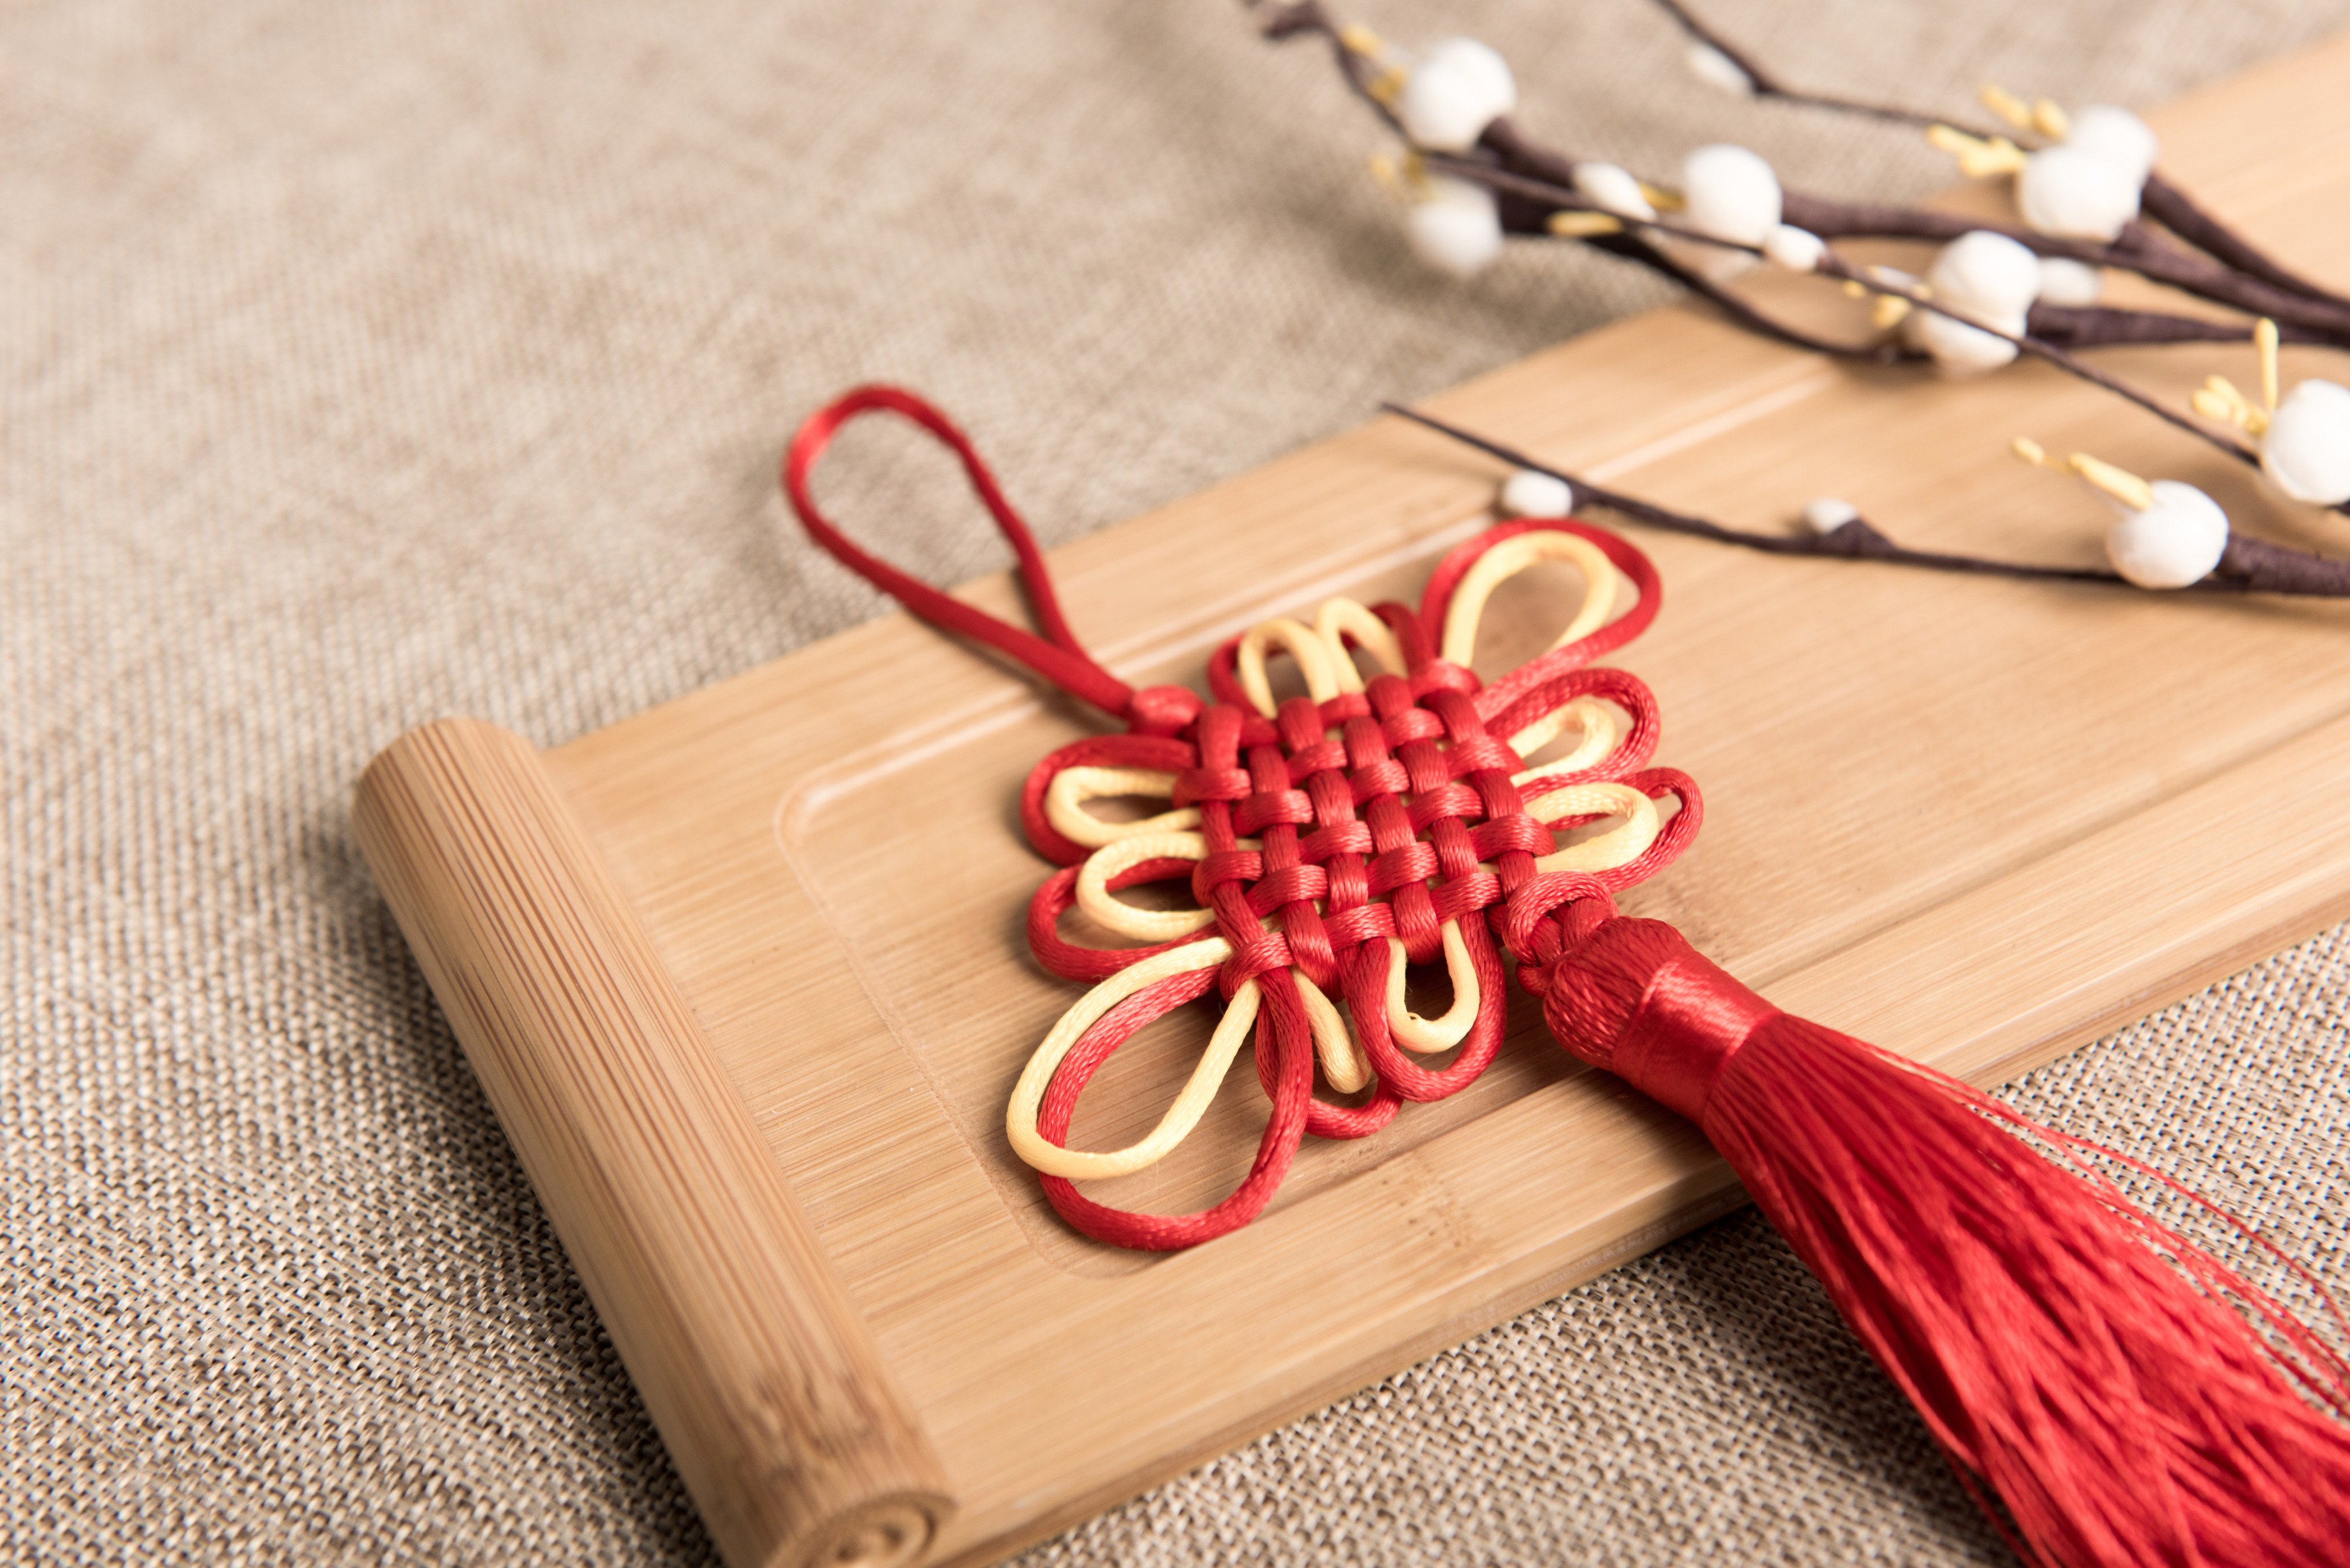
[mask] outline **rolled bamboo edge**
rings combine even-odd
[[[933,1449],[738,1096],[715,1064],[691,1011],[637,917],[526,742],[483,722],[451,718],[409,732],[374,759],[358,785],[353,821],[359,846],[726,1560],[736,1568],[906,1568],[921,1558],[955,1507]]]

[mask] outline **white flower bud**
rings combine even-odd
[[[2059,256],[2040,259],[2039,298],[2052,305],[2078,307],[2094,305],[2102,295],[2103,270],[2081,261]]]
[[[2331,506],[2350,499],[2350,389],[2331,381],[2312,379],[2295,386],[2271,417],[2269,426],[2262,440],[2262,467],[2278,489],[2297,502]]]
[[[1980,229],[1965,234],[1940,249],[1928,273],[1928,283],[1936,300],[1974,320],[1995,323],[2014,331],[2040,291],[2041,273],[2038,257],[2026,246],[2004,235]]]
[[[1461,278],[1473,275],[1497,257],[1504,244],[1496,201],[1491,191],[1472,182],[1442,176],[1429,178],[1424,193],[1409,207],[1406,219],[1408,238],[1414,252],[1426,265]]]
[[[1570,484],[1555,475],[1529,469],[1521,469],[1513,473],[1503,485],[1500,497],[1503,510],[1517,517],[1538,519],[1557,519],[1568,517],[1573,513],[1575,497]]]
[[[2229,539],[2229,521],[2222,508],[2202,491],[2178,481],[2159,480],[2151,483],[2152,505],[2127,513],[2109,529],[2106,543],[2107,556],[2115,570],[2130,583],[2147,589],[2183,588],[2207,576],[2219,564]]]
[[[2139,213],[2139,187],[2096,154],[2066,143],[2031,153],[2017,179],[2017,202],[2026,223],[2037,232],[2059,237],[2109,242]]]
[[[1684,58],[1687,68],[1702,84],[1734,96],[1750,97],[1755,92],[1755,83],[1745,70],[1716,47],[1700,41],[1690,43]]]
[[[1643,192],[1638,180],[1625,169],[1607,162],[1579,161],[1573,168],[1573,185],[1577,193],[1600,210],[1625,219],[1642,222],[1655,220],[1657,213]]]
[[[1838,497],[1824,496],[1812,500],[1803,509],[1802,521],[1814,534],[1825,535],[1859,517],[1857,508],[1848,502]]]
[[[1721,239],[1759,247],[1781,220],[1782,190],[1769,163],[1748,149],[1724,143],[1696,148],[1683,162],[1683,187],[1686,202],[1685,221],[1692,230]]]
[[[1903,319],[1904,332],[1908,343],[1931,356],[1939,373],[1954,379],[1984,373],[2012,362],[2019,351],[2014,343],[1935,310],[1920,306]],[[1987,323],[2019,335],[2022,325],[2020,319]]]
[[[1765,257],[1774,265],[1793,272],[1807,274],[1816,270],[1826,251],[1825,243],[1817,235],[1804,229],[1781,223],[1773,228],[1762,243]]]
[[[1518,99],[1513,78],[1503,57],[1485,44],[1464,36],[1440,39],[1410,71],[1394,107],[1407,137],[1418,146],[1437,151],[1460,152],[1471,148],[1492,120],[1514,109]]]
[[[2108,104],[2087,107],[2073,116],[2063,145],[2087,153],[2100,161],[2135,189],[2142,187],[2152,170],[2159,147],[2155,132],[2138,117],[2129,110]]]

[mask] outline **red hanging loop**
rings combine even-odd
[[[876,384],[856,388],[810,415],[793,436],[782,466],[781,481],[785,495],[811,537],[838,560],[935,626],[993,646],[1064,690],[1119,719],[1129,716],[1135,691],[1098,665],[1080,644],[1060,608],[1042,551],[966,435],[945,415],[925,400],[901,389]],[[1043,638],[963,603],[872,556],[850,542],[818,509],[807,489],[810,472],[837,432],[852,419],[872,410],[894,413],[921,427],[952,450],[963,463],[969,481],[1014,551],[1020,577]]]
[[[1970,1489],[2030,1563],[2069,1568],[2342,1568],[2350,1524],[2349,1360],[2275,1299],[2129,1203],[2092,1158],[2108,1151],[2043,1127],[1930,1069],[1779,1011],[1699,955],[1667,924],[1618,916],[1612,894],[1659,870],[1691,840],[1704,807],[1686,774],[1647,765],[1657,743],[1656,701],[1635,677],[1591,662],[1644,629],[1659,603],[1655,569],[1632,545],[1574,521],[1504,524],[1452,552],[1434,571],[1422,615],[1383,605],[1410,670],[1262,716],[1237,683],[1235,640],[1210,666],[1213,706],[1178,686],[1132,691],[1089,659],[1065,622],[1034,541],[959,430],[911,393],[868,386],[818,411],[792,441],[783,484],[811,535],[836,556],[939,626],[983,641],[1132,725],[1061,748],[1030,775],[1021,815],[1038,850],[1064,866],[1030,905],[1031,947],[1055,974],[1097,979],[1184,940],[1113,951],[1082,948],[1059,934],[1087,848],[1055,829],[1045,805],[1054,778],[1067,767],[1139,767],[1170,775],[1170,805],[1198,808],[1204,855],[1162,855],[1123,867],[1108,888],[1189,877],[1233,954],[1222,967],[1160,978],[1100,1015],[1063,1058],[1038,1106],[1037,1133],[1065,1146],[1076,1101],[1097,1069],[1140,1028],[1209,990],[1257,982],[1256,1073],[1273,1108],[1248,1173],[1223,1199],[1193,1214],[1129,1213],[1086,1198],[1064,1177],[1043,1177],[1045,1197],[1077,1231],[1126,1248],[1180,1250],[1232,1231],[1264,1209],[1306,1137],[1358,1137],[1387,1123],[1403,1102],[1463,1088],[1500,1045],[1505,983],[1497,936],[1565,1048],[1698,1124],[1834,1299],[1860,1340],[1913,1400]],[[954,449],[1017,555],[1041,638],[951,599],[851,546],[807,499],[807,473],[838,426],[872,409],[908,417]],[[1638,589],[1627,614],[1488,684],[1437,655],[1451,596],[1482,552],[1536,527],[1589,539]],[[1544,785],[1607,780],[1680,807],[1635,859],[1601,872],[1540,871],[1538,856],[1588,815],[1533,815],[1508,737],[1579,697],[1604,698],[1631,718],[1605,759]],[[1390,937],[1424,960],[1456,920],[1485,1004],[1449,1069],[1430,1073],[1403,1057],[1386,1025]],[[1299,978],[1341,981],[1378,1087],[1354,1108],[1315,1098],[1314,1028]],[[2223,1210],[2203,1205],[2277,1259],[2292,1262]]]

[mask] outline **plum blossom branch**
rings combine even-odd
[[[1945,125],[1985,142],[2002,135],[2001,131],[1891,104],[1866,101],[1791,88],[1704,21],[1682,0],[1652,0],[1691,39],[1691,67],[1702,79],[1756,96],[1933,130]],[[2148,170],[2140,195],[2144,211],[2187,243],[2230,267],[2293,294],[2350,307],[2350,299],[2299,276],[2262,253],[2195,202],[2189,193],[2155,170]]]
[[[1609,510],[1648,526],[1768,554],[1868,560],[1946,572],[2047,581],[2126,586],[2134,580],[2116,571],[2021,562],[1903,547],[1854,512],[1812,534],[1787,535],[1736,529],[1608,488],[1537,460],[1515,449],[1406,406],[1383,402],[1383,410],[1496,458],[1519,472],[1544,475],[1566,487],[1570,507],[1577,501]],[[2262,592],[2307,597],[2350,597],[2350,560],[2331,559],[2230,533],[2215,566],[2180,587],[2204,593]]]
[[[2238,460],[2257,466],[2261,454],[2241,442],[2209,429],[2110,374],[2086,363],[2064,348],[1953,308],[1923,288],[1888,277],[1881,269],[1856,265],[1825,245],[1812,254],[1810,271],[1882,297],[1895,298],[1996,338],[2121,398]],[[1557,211],[1606,213],[1576,192],[1509,172],[1475,161],[1441,154],[1426,154],[1429,165],[1473,182],[1552,203]],[[1659,219],[1626,224],[1628,230],[1651,231],[1683,243],[1765,259],[1765,247]],[[1774,337],[1849,357],[1879,358],[1869,347],[1840,345],[1785,327],[1741,300],[1735,306],[1741,319]],[[1685,279],[1702,275],[1658,255],[1659,267]],[[1708,284],[1702,286],[1709,296],[1721,301],[1729,293]]]
[[[1690,64],[1693,71],[1708,83],[1756,97],[1789,101],[1922,129],[1949,121],[1898,105],[1800,90],[1787,87],[1754,58],[1707,25],[1679,0],[1653,0],[1693,42]]]
[[[1873,364],[1929,359],[1946,375],[1979,374],[2031,357],[2113,395],[2261,472],[2291,500],[2350,512],[2350,387],[2307,379],[2281,396],[2276,352],[2282,341],[2350,348],[2350,303],[2286,273],[2155,177],[2156,134],[2127,110],[2095,105],[2078,113],[1986,88],[1983,103],[2015,133],[1966,130],[1918,110],[1789,89],[1678,0],[1657,1],[1692,36],[1691,66],[1721,87],[1922,127],[1970,176],[2012,175],[2022,227],[1933,211],[1839,202],[1783,189],[1767,161],[1736,145],[1700,147],[1685,161],[1679,190],[1653,185],[1610,163],[1565,156],[1532,141],[1513,121],[1518,89],[1505,59],[1474,39],[1445,38],[1418,57],[1332,17],[1318,0],[1302,0],[1270,13],[1267,36],[1324,36],[1348,85],[1409,147],[1401,164],[1382,154],[1373,168],[1407,202],[1406,232],[1423,261],[1462,276],[1490,263],[1509,234],[1574,240],[1656,271],[1709,299],[1743,327],[1808,350]],[[1643,521],[1761,550],[1865,557],[1953,571],[2126,582],[2144,587],[2350,594],[2350,565],[2237,535],[2212,498],[2179,481],[2142,479],[2085,452],[2057,464],[2119,503],[2123,514],[2106,538],[2111,574],[1907,550],[1843,507],[1807,541],[1743,534],[1586,485],[1582,492]],[[2258,401],[2216,375],[2193,395],[2194,418],[2083,359],[2076,350],[2109,344],[2241,340],[2249,337],[2261,356]],[[1827,280],[1873,303],[1873,337],[1856,343],[1794,326],[1726,285],[1758,261]],[[2101,267],[2120,267],[2262,317],[2250,327],[2160,312],[2097,307]],[[1939,241],[1926,277],[1850,261],[1828,242],[1851,235]],[[2167,234],[2138,220],[2149,189],[2178,220]],[[1566,477],[1531,468],[1518,479],[1575,493]],[[2048,464],[2038,444],[2018,436],[2017,454]]]
[[[2009,159],[1999,166],[2029,177],[2033,160],[2058,154],[2040,184],[2071,195],[2070,207],[2092,213],[2068,219],[2097,233],[2054,233],[2040,227],[1987,223],[1930,209],[1845,202],[1791,189],[1781,192],[1783,221],[1825,238],[1878,238],[1945,243],[1982,228],[2004,234],[2043,256],[2128,271],[2225,306],[2269,317],[2324,342],[2350,348],[2350,302],[2296,279],[2188,202],[2180,211],[2183,233],[2258,259],[2261,265],[2240,270],[2208,254],[2191,251],[2136,220],[2142,188],[2154,181],[2149,167],[2122,189],[2109,174],[2099,181],[2095,162],[2059,148],[2029,152],[2002,136],[1960,130],[1934,116],[1786,88],[1765,74],[1768,96],[1953,131],[1981,155]],[[1409,76],[1399,56],[1365,29],[1340,25],[1318,0],[1300,0],[1268,11],[1262,29],[1270,40],[1318,34],[1327,39],[1350,86],[1399,133],[1418,143],[1395,107],[1399,85]],[[1504,170],[1569,184],[1579,161],[1541,149],[1516,130],[1503,108],[1495,111],[1473,150],[1490,154]],[[1685,6],[1675,5],[1674,17],[1734,68],[1753,74],[1755,63],[1699,24]],[[1438,151],[1471,151],[1468,144]],[[2164,182],[2166,195],[2184,197]],[[2083,196],[2082,181],[2096,188]]]

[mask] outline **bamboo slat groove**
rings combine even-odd
[[[485,725],[444,722],[396,744],[361,786],[360,840],[733,1568],[918,1554],[932,1568],[980,1565],[1721,1213],[1740,1199],[1729,1169],[1685,1124],[1563,1057],[1525,1007],[1492,1070],[1451,1101],[1411,1106],[1375,1139],[1308,1141],[1280,1195],[1251,1227],[1177,1258],[1113,1257],[1061,1224],[1003,1137],[1003,1099],[1035,1044],[1076,995],[1022,953],[1027,898],[1047,869],[1022,841],[1011,804],[1035,760],[1099,722],[904,617],[886,617],[539,754]],[[1754,555],[1637,531],[1668,585],[1657,627],[1620,659],[1659,696],[1666,761],[1704,787],[1708,825],[1690,854],[1629,898],[1782,1005],[1984,1083],[2033,1065],[2350,912],[2350,603],[2206,602]],[[1965,382],[1836,368],[1678,306],[1599,329],[1425,400],[1430,412],[1636,493],[1760,530],[1817,493],[1843,494],[1906,544],[2074,565],[2095,561],[2108,517],[2096,496],[2003,457],[2018,431],[2208,488],[2249,529],[2339,554],[2341,522],[2262,503],[2246,473],[2041,366]],[[1076,626],[1122,679],[1192,683],[1220,637],[1325,596],[1417,599],[1435,556],[1486,520],[1502,471],[1487,457],[1382,419],[1052,553]],[[2349,36],[2159,112],[2165,165],[2289,265],[2324,276],[2350,244]],[[1237,1073],[1177,1160],[1095,1187],[1101,1199],[1172,1213],[1213,1202],[1249,1168],[1264,1116],[1253,1074]],[[1071,1141],[1100,1148],[1172,1097],[1211,1026],[1205,1006],[1138,1035],[1087,1092]],[[2241,345],[2115,352],[2112,363],[2176,401],[2209,373],[2244,375]],[[1535,583],[1495,617],[1494,670],[1544,641],[1553,606]],[[1020,596],[1000,575],[956,591],[1016,618]],[[2293,348],[2286,375],[2341,377],[2335,356]]]
[[[941,1468],[849,1295],[639,921],[525,742],[484,722],[452,719],[413,732],[380,756],[360,781],[355,830],[380,885],[721,1547],[736,1564],[880,1568],[916,1561],[953,1510]]]

